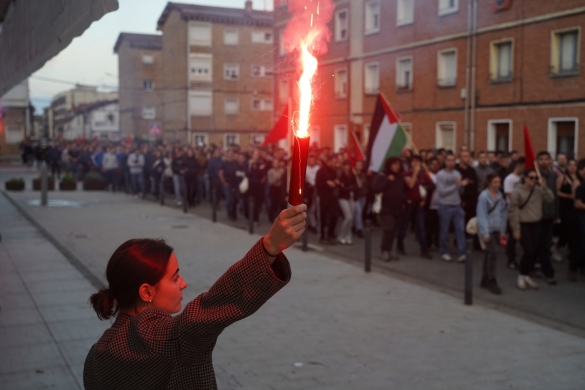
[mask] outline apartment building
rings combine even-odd
[[[242,9],[205,6],[190,4],[168,3],[158,21],[158,30],[162,31],[162,52],[164,96],[163,128],[166,134],[172,134],[173,138],[195,143],[223,145],[237,144],[242,145],[261,144],[272,125],[273,98],[273,33],[272,12],[252,10],[252,1],[246,1]]]
[[[164,132],[163,116],[164,117],[163,89],[162,40],[162,35],[121,33],[114,47],[114,53],[118,54],[119,99],[120,113],[120,129],[123,136],[131,136],[146,139],[153,139],[160,135]]]
[[[7,93],[0,97],[0,159],[11,159],[18,158],[20,151],[19,147],[21,142],[32,135],[31,110],[29,86],[28,79],[26,79],[8,91]]]
[[[336,149],[346,144],[349,131],[355,131],[365,144],[369,134],[369,127],[377,93],[382,92],[401,115],[403,123],[417,148],[440,147],[455,149],[462,144],[468,144],[472,150],[523,150],[522,126],[528,125],[535,149],[583,157],[585,138],[579,135],[579,124],[585,120],[585,76],[581,66],[583,62],[581,26],[585,23],[585,3],[581,0],[546,1],[542,0],[337,0],[330,27],[332,34],[327,53],[318,57],[320,64],[316,83],[319,87],[312,119],[312,138]],[[298,77],[297,70],[282,48],[282,33],[289,19],[286,0],[275,1],[275,66],[288,70],[275,78],[276,114],[289,99],[291,81]]]
[[[57,137],[62,137],[64,133],[66,124],[79,106],[103,101],[118,100],[118,91],[108,92],[98,91],[97,87],[77,84],[73,89],[62,92],[54,96],[50,106],[46,113],[47,120],[52,122],[49,126],[51,130],[48,136]]]

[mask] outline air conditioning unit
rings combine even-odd
[[[509,9],[510,8],[512,4],[512,0],[492,0],[492,8],[493,12],[497,12]]]

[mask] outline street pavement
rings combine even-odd
[[[464,306],[460,298],[417,283],[412,283],[387,272],[364,273],[360,264],[337,260],[334,252],[315,250],[307,252],[292,248],[285,251],[292,265],[293,277],[290,283],[254,315],[226,329],[219,339],[214,354],[214,364],[220,389],[580,389],[585,385],[585,339],[484,305]],[[223,223],[213,223],[207,218],[125,195],[100,192],[50,192],[51,207],[38,206],[39,192],[4,193],[0,198],[0,295],[3,305],[0,318],[0,389],[82,388],[82,365],[89,348],[110,324],[98,320],[86,301],[105,279],[105,267],[114,249],[127,239],[138,237],[163,237],[175,248],[183,276],[189,284],[184,299],[192,299],[209,288],[231,264],[241,258],[260,236]],[[537,292],[524,292],[537,301],[554,289],[543,288]],[[451,269],[459,265],[430,261]],[[1,179],[6,180],[6,174],[0,170]],[[31,220],[17,210],[18,206]]]

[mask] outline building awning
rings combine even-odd
[[[98,20],[104,15],[118,9],[118,0],[77,0],[73,1],[51,0],[24,0],[18,1],[0,0],[0,54],[2,61],[0,68],[0,96],[39,69],[50,59],[67,47],[75,37],[80,36],[93,22]]]

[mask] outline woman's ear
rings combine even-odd
[[[139,295],[140,299],[144,302],[150,303],[154,297],[154,287],[146,283],[143,283],[139,288]]]

